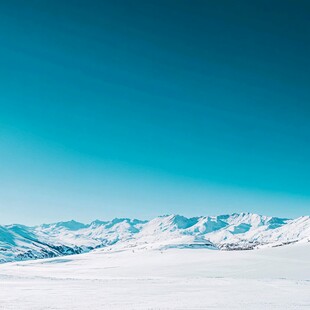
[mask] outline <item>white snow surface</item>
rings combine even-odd
[[[209,248],[180,248],[154,249],[139,247],[120,249],[113,247],[106,247],[83,254],[22,262],[0,264],[0,309],[38,310],[55,309],[75,310],[124,309],[190,310],[203,309],[310,309],[310,243],[305,241],[274,248],[270,247],[249,251],[220,251]],[[159,219],[149,227],[149,234],[157,230]],[[204,229],[201,218],[195,225]]]
[[[310,238],[310,216],[305,216],[295,219],[285,219],[248,213],[234,214],[229,215],[211,216],[204,216],[189,218],[179,215],[173,215],[161,216],[149,221],[143,221],[135,219],[115,219],[111,221],[101,221],[97,220],[89,224],[85,224],[72,221],[47,224],[31,227],[20,225],[10,225],[0,226],[0,262],[16,261],[51,257],[88,252],[96,248],[111,248],[115,250],[136,249],[159,249],[164,250],[170,248],[206,248],[230,250],[238,250],[277,246],[301,242],[308,242]]]

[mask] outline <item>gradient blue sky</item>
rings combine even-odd
[[[185,1],[181,0],[149,1],[13,1],[1,1],[0,8],[0,205],[1,223],[21,222],[28,224],[74,219],[86,222],[98,218],[127,217],[150,218],[159,214],[178,213],[190,216],[247,211],[272,215],[293,217],[310,213],[310,1]]]

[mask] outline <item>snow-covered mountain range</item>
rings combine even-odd
[[[46,224],[30,227],[16,224],[0,226],[0,262],[33,259],[51,257],[88,252],[96,248],[104,248],[108,251],[130,250],[135,251],[146,249],[155,249],[162,250],[170,248],[205,248],[221,250],[246,250],[269,246],[279,246],[297,242],[310,242],[310,216],[305,216],[294,219],[271,217],[248,213],[234,214],[229,215],[211,216],[204,216],[189,218],[178,215],[171,215],[161,216],[149,221],[125,218],[108,221],[97,220],[89,224],[85,224],[74,221]]]

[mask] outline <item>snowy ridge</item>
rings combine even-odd
[[[107,221],[96,220],[89,224],[85,224],[74,221],[47,224],[31,227],[20,225],[10,225],[0,226],[0,262],[53,257],[64,255],[84,253],[96,248],[105,248],[110,251],[151,249],[164,250],[170,248],[204,248],[222,250],[245,250],[259,248],[267,246],[279,246],[299,242],[310,242],[310,216],[305,216],[295,219],[288,219],[264,216],[249,213],[233,214],[229,215],[211,216],[204,216],[189,218],[179,215],[171,215],[161,216],[149,221],[124,218]]]

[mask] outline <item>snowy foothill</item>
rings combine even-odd
[[[294,219],[271,217],[248,213],[235,213],[230,215],[208,216],[201,216],[189,218],[179,215],[172,215],[160,216],[148,221],[124,218],[105,221],[96,220],[89,224],[85,224],[74,221],[45,224],[31,227],[17,224],[0,226],[0,262],[5,262],[44,258],[83,253],[99,248],[107,248],[111,247],[119,249],[141,248],[150,249],[167,249],[172,247],[187,248],[211,248],[221,250],[246,250],[267,247],[280,246],[298,242],[306,242],[310,240],[310,216],[305,216]]]
[[[179,215],[160,216],[148,221],[133,219],[116,219],[109,221],[96,220],[89,224],[85,224],[73,221],[39,225],[31,227],[17,224],[0,226],[0,309],[42,310],[49,309],[81,310],[88,309],[156,309],[160,310],[233,309],[310,309],[310,216],[305,216],[294,219],[271,217],[248,213],[234,214],[229,215],[211,216],[202,216],[189,218]]]
[[[171,248],[163,250],[142,248],[121,250],[110,248],[99,249],[83,254],[53,258],[1,264],[0,269],[0,309],[23,309],[27,310],[64,309],[166,309],[278,309],[310,309],[310,242],[302,242],[279,247],[244,251],[220,251],[209,248]]]

